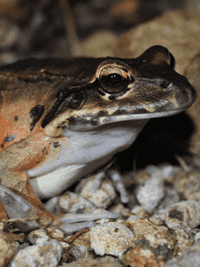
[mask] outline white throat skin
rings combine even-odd
[[[56,156],[49,159],[41,165],[27,171],[27,175],[31,178],[35,178],[29,180],[33,189],[39,198],[43,199],[52,197],[59,194],[70,186],[79,179],[86,175],[91,173],[111,160],[115,154],[126,149],[133,143],[144,126],[147,123],[148,119],[144,120],[136,120],[107,124],[92,131],[84,132],[67,131],[63,133],[68,144],[64,149],[61,145]]]

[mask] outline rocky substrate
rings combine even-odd
[[[16,230],[11,231],[11,224],[1,224],[1,249],[0,266],[6,266],[10,261],[10,267],[19,266],[100,266],[135,266],[139,267],[146,266],[200,266],[200,235],[198,226],[200,225],[199,181],[200,177],[198,161],[196,158],[196,164],[190,168],[182,159],[182,167],[177,167],[165,164],[157,167],[150,165],[141,171],[128,173],[122,177],[127,191],[128,203],[122,198],[124,191],[120,189],[116,192],[116,185],[111,181],[107,172],[102,176],[99,185],[96,187],[100,175],[95,175],[82,180],[76,187],[75,192],[67,191],[61,196],[46,203],[47,207],[57,213],[61,211],[67,214],[69,222],[73,223],[73,216],[80,215],[80,225],[88,217],[87,221],[93,222],[90,227],[69,235],[64,229],[60,230],[53,227],[38,229],[26,234],[21,233]]]

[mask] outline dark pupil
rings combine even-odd
[[[115,87],[113,86],[118,86],[123,80],[122,76],[121,76],[118,74],[111,74],[107,76],[106,77],[106,81],[109,85],[110,86]]]

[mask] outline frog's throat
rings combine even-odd
[[[48,198],[58,194],[65,190],[73,183],[84,176],[92,173],[110,161],[115,154],[128,148],[135,140],[141,130],[147,122],[149,120],[137,120],[111,124],[100,127],[93,131],[79,132],[67,130],[60,138],[57,138],[59,146],[54,149],[52,145],[51,153],[44,161],[40,163],[34,168],[27,171],[28,176],[33,179],[29,180],[35,192],[39,198]]]

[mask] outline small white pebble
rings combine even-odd
[[[158,178],[151,178],[142,186],[140,186],[136,194],[138,202],[142,205],[145,210],[150,213],[156,208],[163,198],[165,194],[165,190],[163,186],[163,180],[161,180]]]
[[[55,240],[45,241],[40,238],[38,239],[42,242],[39,242],[38,244],[31,246],[28,247],[19,251],[15,256],[11,262],[10,266],[12,267],[27,266],[35,267],[39,266],[46,267],[57,267],[61,259],[62,253],[62,248],[61,244],[57,241]],[[40,263],[39,265],[37,264]]]
[[[112,222],[103,224],[95,226],[94,226],[90,232],[91,244],[91,246],[94,251],[97,255],[101,255],[108,254],[119,257],[120,258],[125,251],[131,246],[133,245],[133,241],[134,235],[132,231],[125,226],[119,223],[115,222]]]

